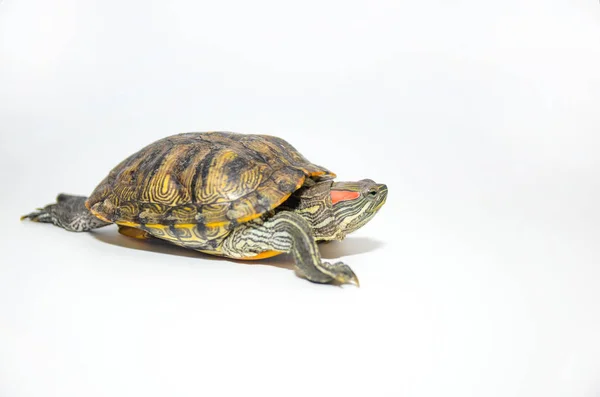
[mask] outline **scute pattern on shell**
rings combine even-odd
[[[151,144],[132,155],[117,165],[92,193],[86,204],[91,211],[102,219],[112,222],[151,225],[197,224],[212,227],[233,225],[253,219],[281,204],[287,197],[302,185],[306,177],[321,178],[334,178],[334,174],[322,167],[312,164],[287,142],[279,138],[266,135],[248,135],[226,132],[211,132],[207,133],[185,133],[165,138]]]

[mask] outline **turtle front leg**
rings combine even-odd
[[[90,212],[85,206],[86,197],[63,194],[59,194],[56,203],[48,205],[29,214],[22,216],[20,220],[29,219],[36,222],[51,223],[68,231],[83,232],[111,224],[99,219]]]
[[[334,263],[322,262],[318,247],[309,224],[306,220],[299,215],[292,212],[283,211],[266,220],[256,220],[238,226],[222,243],[222,253],[226,256],[239,259],[249,258],[267,252],[285,252],[293,255],[297,269],[310,281],[318,283],[324,283],[337,282],[343,284],[349,283],[359,285],[358,279],[350,267],[341,262]]]

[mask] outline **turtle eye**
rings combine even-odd
[[[371,197],[375,197],[378,193],[376,189],[371,189],[368,193],[369,196]]]

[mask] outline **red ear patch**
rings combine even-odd
[[[353,200],[359,197],[360,197],[360,193],[358,192],[339,190],[331,190],[330,192],[332,204],[335,204],[341,201]]]

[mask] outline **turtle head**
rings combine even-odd
[[[357,182],[335,182],[331,185],[330,194],[333,211],[337,224],[337,231],[344,236],[360,228],[370,221],[386,201],[388,190],[386,184],[379,184],[369,179],[364,179]]]

